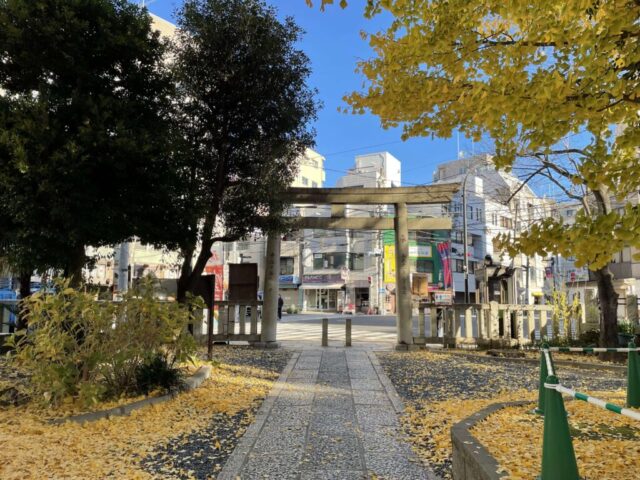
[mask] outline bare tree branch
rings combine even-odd
[[[520,185],[518,187],[509,197],[506,201],[505,203],[507,204],[526,186],[528,182],[541,173],[546,167],[544,166],[539,168],[528,176],[526,180],[522,181]]]

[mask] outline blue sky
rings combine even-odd
[[[370,114],[354,115],[337,112],[338,107],[346,105],[342,98],[346,94],[362,87],[363,77],[355,73],[356,61],[373,56],[366,41],[361,38],[359,32],[363,30],[370,32],[381,30],[385,24],[385,18],[365,19],[362,14],[365,0],[351,0],[348,8],[343,10],[336,6],[329,7],[322,13],[318,7],[320,0],[314,0],[314,8],[307,7],[304,0],[266,0],[277,8],[280,16],[292,16],[306,33],[299,46],[311,59],[313,73],[309,80],[309,85],[318,90],[318,97],[324,105],[314,126],[317,132],[316,150],[326,157],[326,186],[334,186],[336,179],[354,164],[354,155],[386,150],[402,161],[402,184],[411,185],[430,183],[436,165],[444,161],[455,159],[457,155],[457,138],[441,139],[419,138],[401,142],[399,129],[383,130],[378,118]],[[182,4],[181,0],[147,0],[147,6],[151,12],[173,22],[175,10]],[[460,136],[460,149],[470,153],[473,148],[470,141]]]

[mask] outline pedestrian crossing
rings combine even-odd
[[[278,324],[277,337],[279,341],[310,342],[314,342],[320,345],[322,328],[319,320],[318,324],[314,322],[296,323],[283,322]],[[377,343],[395,343],[397,338],[395,328],[391,327],[384,327],[364,326],[352,325],[352,342]],[[328,333],[329,342],[339,342],[344,343],[345,339],[345,329],[344,325],[333,325],[329,324]]]

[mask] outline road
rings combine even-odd
[[[284,314],[278,325],[278,341],[289,342],[320,343],[321,337],[321,324],[322,318],[329,318],[329,339],[330,345],[344,343],[344,318],[352,318],[352,343],[360,342],[392,344],[396,343],[396,317],[392,315],[350,315],[326,314],[296,314],[288,315]],[[417,318],[414,318],[414,332],[417,332]]]

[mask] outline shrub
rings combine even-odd
[[[289,314],[296,314],[298,311],[297,306],[296,304],[292,304],[287,307],[286,312]]]
[[[31,382],[34,395],[46,403],[54,405],[71,396],[86,406],[101,399],[136,393],[138,389],[138,371],[145,365],[152,365],[157,356],[162,356],[170,368],[194,354],[196,349],[194,339],[187,333],[187,326],[193,319],[191,312],[198,311],[194,302],[184,305],[173,302],[158,302],[153,295],[153,283],[147,280],[125,295],[121,302],[95,302],[92,294],[69,288],[68,281],[59,281],[55,294],[36,293],[23,302],[29,327],[28,333],[13,337],[12,342],[17,350],[13,359],[32,374]]]
[[[152,359],[140,365],[136,372],[136,379],[137,391],[141,392],[147,395],[154,389],[160,388],[166,391],[179,389],[183,382],[183,374],[181,370],[170,364],[166,356],[159,354]]]

